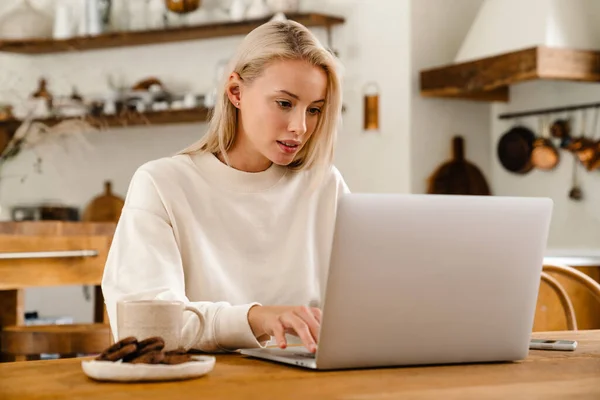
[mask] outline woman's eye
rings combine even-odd
[[[281,108],[291,108],[292,106],[292,104],[288,101],[277,101],[277,102]]]
[[[321,113],[321,109],[319,108],[311,108],[307,111],[312,115],[317,115]]]

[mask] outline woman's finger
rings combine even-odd
[[[311,307],[310,310],[313,315],[318,322],[320,324],[321,324],[322,318],[322,314],[321,309],[315,307]]]
[[[270,327],[272,332],[272,334],[275,338],[278,346],[283,349],[287,348],[287,343],[285,337],[285,331],[284,327],[281,322],[277,319],[275,319]]]
[[[294,313],[303,320],[305,321],[314,340],[316,342],[318,341],[320,326],[320,324],[315,317],[312,312],[308,307],[299,307],[294,309]]]
[[[316,344],[312,336],[309,328],[306,322],[292,312],[286,312],[280,316],[280,320],[284,327],[293,328],[302,341],[304,345],[308,350],[312,352],[316,351]]]

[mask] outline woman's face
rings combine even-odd
[[[237,74],[233,74],[229,81],[239,83],[237,90],[234,85],[230,85],[228,95],[235,106],[239,108],[238,129],[232,151],[245,156],[244,164],[267,168],[271,162],[282,166],[290,164],[315,131],[325,101],[327,86],[327,74],[322,68],[316,67],[303,60],[286,60],[272,63],[265,68],[260,76],[250,84],[241,81]]]

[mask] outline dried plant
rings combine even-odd
[[[24,151],[31,151],[37,156],[33,166],[33,170],[38,173],[42,172],[41,168],[43,157],[52,157],[69,153],[69,145],[76,143],[78,150],[91,150],[92,146],[85,136],[86,133],[93,132],[98,130],[83,119],[77,118],[66,119],[52,126],[49,126],[32,118],[31,113],[23,121],[6,147],[0,155],[0,172],[3,165]],[[22,183],[27,179],[28,173],[20,176]],[[0,173],[0,179],[4,178]]]

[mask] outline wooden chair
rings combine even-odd
[[[38,229],[26,230],[33,225],[21,222],[17,232],[6,232],[6,227],[0,223],[0,304],[0,361],[15,361],[37,359],[43,354],[57,354],[62,357],[72,357],[78,354],[97,354],[110,345],[111,339],[100,284],[105,263],[114,230],[114,224],[76,223],[51,223],[43,224],[42,233]],[[94,324],[43,325],[24,326],[23,294],[26,287],[69,285],[94,285],[95,291]]]
[[[577,282],[587,288],[590,293],[594,296],[596,300],[600,303],[600,284],[592,278],[576,269],[565,265],[554,264],[552,265],[544,265],[541,275],[542,282],[546,283],[555,292],[559,299],[563,308],[567,322],[567,329],[576,331],[578,328],[576,314],[571,300],[568,294],[562,285],[553,277],[548,273],[553,273],[558,274]]]

